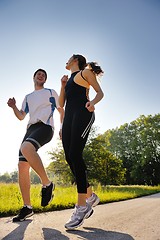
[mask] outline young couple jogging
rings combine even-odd
[[[20,147],[19,154],[18,173],[19,171],[19,184],[24,205],[17,216],[13,218],[13,222],[23,221],[34,214],[32,208],[30,197],[30,167],[39,175],[42,184],[41,197],[41,206],[45,207],[49,204],[53,197],[54,183],[49,180],[41,159],[37,152],[40,147],[52,140],[54,132],[54,125],[53,114],[55,109],[57,109],[60,115],[60,131],[59,133],[62,140],[66,160],[75,178],[77,186],[77,202],[73,213],[69,221],[65,224],[65,228],[70,229],[74,229],[83,224],[84,220],[90,217],[94,211],[91,209],[99,203],[99,198],[92,190],[87,179],[87,170],[83,156],[83,152],[90,130],[95,118],[94,107],[103,97],[103,92],[96,78],[99,75],[103,73],[103,72],[100,66],[93,62],[87,63],[85,57],[77,54],[71,57],[66,64],[66,69],[72,73],[69,79],[67,75],[63,76],[61,80],[61,88],[59,96],[55,90],[43,87],[47,79],[47,74],[45,70],[39,69],[33,74],[34,86],[34,91],[31,93],[26,95],[22,104],[21,111],[17,108],[15,99],[11,97],[8,101],[8,106],[12,108],[16,117],[22,121],[29,112],[29,121],[27,126],[27,130]],[[89,100],[89,89],[91,85],[96,92],[94,99]]]

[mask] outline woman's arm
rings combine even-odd
[[[63,108],[65,104],[65,87],[68,80],[68,76],[66,75],[64,75],[61,80],[61,87],[59,97],[59,104],[61,108]]]
[[[86,103],[86,106],[89,111],[94,108],[92,107],[96,104],[103,98],[104,94],[98,82],[97,81],[95,74],[90,70],[89,69],[85,69],[83,72],[83,75],[88,82],[93,88],[95,90],[96,94],[95,98],[90,101]]]
[[[60,124],[62,127],[64,116],[64,109],[60,107],[58,108],[57,109],[60,115]],[[61,128],[61,127],[60,126],[60,128]]]
[[[60,129],[59,134],[61,140],[62,138],[62,127],[64,116],[64,109],[60,107],[58,108],[57,109],[60,115]]]

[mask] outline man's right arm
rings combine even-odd
[[[9,98],[8,103],[7,101],[8,106],[12,108],[16,117],[20,120],[23,120],[25,118],[26,114],[24,111],[18,109],[16,105],[16,101],[15,98]]]

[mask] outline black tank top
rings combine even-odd
[[[71,109],[76,108],[85,108],[85,105],[88,100],[86,92],[86,88],[75,83],[74,80],[75,75],[80,71],[78,71],[73,73],[72,72],[71,76],[68,81],[65,88],[66,100],[66,107]]]

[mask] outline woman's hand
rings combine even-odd
[[[62,87],[65,87],[68,80],[68,75],[64,75],[61,79],[61,83]]]
[[[87,102],[85,106],[89,112],[94,112],[95,108],[93,103],[89,101],[90,102]]]

